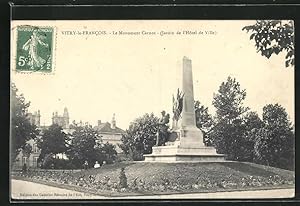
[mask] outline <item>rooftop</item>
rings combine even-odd
[[[92,127],[96,130],[101,133],[125,133],[125,131],[118,127],[113,128],[115,129],[112,128],[110,123],[108,122],[104,123],[101,123],[96,126]]]

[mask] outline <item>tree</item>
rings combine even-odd
[[[242,139],[243,144],[240,145],[242,151],[244,151],[241,155],[240,160],[244,161],[253,162],[254,158],[254,145],[256,141],[257,136],[256,135],[257,133],[264,125],[263,121],[261,120],[256,112],[251,112],[253,111],[249,112],[244,116],[243,121],[245,132],[243,136],[242,135],[243,141]]]
[[[74,127],[75,130],[72,135],[70,147],[68,148],[67,155],[71,162],[78,168],[82,166],[85,161],[88,161],[88,164],[90,167],[93,166],[96,161],[101,162],[105,161],[104,160],[104,155],[102,155],[100,151],[96,149],[97,147],[97,141],[101,141],[101,138],[97,131],[93,130],[90,126],[86,125],[87,126],[78,126]]]
[[[30,102],[26,102],[25,98],[24,98],[23,94],[18,95],[18,90],[14,83],[12,83],[11,88],[11,154],[11,161],[15,161],[17,156],[21,150],[25,148],[27,144],[27,141],[31,139],[35,139],[37,136],[39,131],[37,130],[36,126],[31,124],[29,119],[27,115],[28,115],[28,107],[30,106]]]
[[[263,127],[264,126],[264,122],[261,119],[256,112],[251,111],[247,113],[244,117],[244,122],[246,129],[246,131],[250,131],[259,129]]]
[[[134,120],[130,125],[128,130],[123,134],[121,139],[123,143],[119,146],[124,152],[126,154],[132,157],[133,160],[143,160],[143,154],[150,154],[152,151],[152,147],[156,144],[157,132],[158,128],[159,118],[153,115],[153,113],[149,114],[148,113]],[[160,131],[161,135],[168,136],[167,123],[164,127],[160,127]]]
[[[218,152],[221,153],[227,154],[228,159],[235,160],[239,160],[240,155],[243,151],[240,150],[240,146],[242,142],[242,135],[244,134],[243,119],[242,115],[249,109],[243,106],[243,101],[246,96],[246,91],[241,89],[239,82],[237,82],[235,78],[228,77],[226,82],[223,82],[219,88],[218,93],[214,95],[213,100],[213,104],[216,108],[216,112],[215,123],[214,128],[211,134],[215,146]]]
[[[46,129],[40,139],[38,139],[37,144],[40,149],[41,149],[41,153],[39,159],[39,161],[43,161],[44,157],[48,154],[56,155],[61,153],[65,153],[67,148],[67,140],[68,140],[67,136],[63,131],[62,127],[56,124],[52,124],[47,130]]]
[[[255,161],[259,163],[281,168],[290,169],[294,169],[294,142],[295,140],[291,122],[289,121],[288,116],[285,110],[281,105],[277,104],[269,104],[263,107],[263,117],[264,127],[259,130],[256,135],[257,136],[257,140],[254,146],[255,154]]]
[[[32,151],[32,147],[29,143],[25,143],[27,144],[23,147],[22,152],[23,157],[25,157],[29,158],[30,154],[31,156]]]
[[[205,145],[210,146],[213,144],[209,134],[211,132],[213,125],[213,120],[212,115],[208,113],[208,107],[206,107],[199,102],[200,101],[195,101],[194,104],[195,110],[196,126],[203,132],[204,136],[204,141]]]
[[[108,143],[103,144],[101,137],[90,125],[81,126],[75,125],[73,127],[74,131],[71,136],[70,144],[67,151],[67,156],[72,163],[77,168],[81,168],[85,161],[88,161],[88,164],[91,168],[97,160],[101,164],[104,160],[108,163],[112,163],[116,159],[117,153],[114,146]]]
[[[117,153],[115,147],[116,146],[111,144],[107,142],[106,143],[101,145],[102,146],[98,148],[102,151],[100,152],[105,154],[105,159],[106,163],[110,164],[114,162],[115,161],[117,157]]]
[[[260,52],[262,56],[269,58],[274,54],[278,54],[283,51],[287,52],[286,53],[285,62],[285,66],[287,67],[291,65],[294,66],[295,61],[294,58],[294,25],[292,20],[287,21],[275,20],[257,20],[255,25],[245,26],[242,30],[248,31],[246,32],[251,32],[250,40],[254,39],[257,52]]]

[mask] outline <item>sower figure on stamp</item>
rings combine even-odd
[[[41,68],[46,62],[47,61],[40,56],[39,57],[38,50],[38,46],[39,44],[47,48],[50,46],[48,44],[43,42],[43,36],[38,34],[38,30],[34,30],[31,36],[23,46],[22,48],[26,51],[28,51],[28,55],[29,59],[28,64],[32,69],[39,68]]]
[[[161,112],[162,116],[159,120],[158,127],[157,131],[156,146],[165,145],[165,143],[167,140],[167,131],[168,129],[167,124],[169,123],[169,119],[170,117],[168,113],[167,115],[165,111],[163,111]]]

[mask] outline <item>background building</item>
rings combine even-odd
[[[37,144],[35,140],[31,139],[32,140],[27,141],[27,144],[31,145],[32,149],[32,150],[31,154],[27,157],[28,156],[24,155],[22,151],[19,153],[14,164],[14,168],[22,168],[25,162],[27,166],[27,167],[34,168],[38,167],[37,162],[40,154],[40,150],[37,146]],[[62,116],[59,116],[57,112],[53,112],[52,119],[52,124],[57,124],[62,127],[65,133],[69,133],[69,116],[67,108],[65,106],[64,111]],[[37,128],[40,132],[38,139],[44,133],[42,132],[50,127],[48,126],[41,126],[40,123],[40,119],[41,115],[39,110],[36,112],[32,113],[28,113],[28,118],[31,124],[36,125]]]
[[[35,140],[31,139],[26,143],[28,144],[32,147],[32,151],[30,155],[28,156],[24,155],[22,151],[19,153],[14,164],[14,167],[17,168],[22,168],[22,167],[26,162],[27,167],[31,167],[36,168],[37,166],[37,161],[39,157],[40,153],[40,149],[37,146],[37,144]],[[41,126],[40,123],[40,119],[41,115],[40,114],[40,110],[39,110],[32,113],[28,113],[28,118],[30,122],[32,125],[36,125],[37,129],[38,129],[42,132]]]
[[[27,167],[34,168],[36,168],[38,166],[37,164],[40,153],[40,149],[38,148],[35,140],[31,139],[32,140],[27,141],[27,144],[31,145],[32,149],[32,151],[30,155],[28,156],[24,155],[22,151],[19,153],[17,157],[15,162],[14,163],[14,168],[16,169],[20,169],[26,162]]]
[[[109,122],[102,123],[101,120],[98,120],[98,124],[94,128],[98,133],[101,137],[104,144],[105,143],[107,142],[116,146],[116,149],[117,153],[122,153],[122,151],[120,147],[117,145],[122,143],[121,138],[122,138],[122,134],[126,132],[120,128],[116,126],[116,122],[115,115],[114,113],[110,124]]]
[[[52,124],[56,124],[60,126],[64,129],[67,129],[69,126],[69,114],[67,109],[65,106],[64,110],[63,115],[58,115],[58,113],[56,110],[55,114],[53,111],[52,118]]]
[[[126,132],[120,128],[116,126],[115,114],[114,113],[111,122],[106,122],[102,123],[99,119],[97,126],[93,127],[94,131],[95,129],[101,137],[103,142],[104,143],[108,142],[116,146],[116,151],[121,154],[122,152],[121,148],[117,145],[122,143],[121,140],[122,134]],[[38,167],[37,159],[38,160],[40,154],[40,150],[37,146],[37,144],[35,140],[32,139],[27,142],[32,148],[32,152],[28,157],[24,155],[22,151],[18,154],[15,164],[14,162],[14,169],[21,168],[26,162],[27,167],[34,168]],[[70,128],[69,120],[69,116],[68,109],[64,108],[63,115],[58,115],[58,112],[53,112],[52,117],[52,124],[57,124],[63,128],[63,132],[67,134],[71,134],[75,129]],[[40,126],[40,112],[39,110],[33,113],[29,113],[28,116],[30,123],[36,125],[40,132],[39,137],[41,137],[44,131],[50,127],[48,126]],[[83,126],[82,121],[80,121],[80,125]]]
[[[28,117],[30,122],[32,125],[36,125],[38,128],[40,125],[40,116],[41,118],[40,114],[40,110],[39,109],[36,113],[36,111],[33,113],[28,113]]]

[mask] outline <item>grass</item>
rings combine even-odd
[[[106,165],[101,168],[82,171],[75,173],[74,176],[89,175],[96,175],[96,178],[100,178],[107,176],[113,180],[118,179],[121,168],[124,166],[128,182],[130,182],[137,178],[145,180],[145,182],[158,182],[166,177],[172,181],[178,181],[183,184],[186,184],[194,182],[199,178],[203,178],[212,179],[216,181],[221,181],[227,178],[235,179],[237,181],[246,176],[255,176],[266,177],[278,175],[285,179],[292,180],[294,179],[294,172],[290,171],[256,164],[252,163],[236,162],[205,163],[158,163],[136,162],[127,162],[110,165]]]
[[[94,190],[94,192],[89,190],[89,192],[102,195],[107,195],[111,196],[120,195],[155,194],[187,193],[196,192],[207,192],[226,191],[245,190],[258,189],[287,188],[294,186],[294,172],[290,171],[256,164],[252,163],[238,162],[202,163],[159,163],[137,162],[123,162],[110,165],[104,165],[102,168],[77,171],[73,173],[74,179],[79,178],[84,176],[86,178],[90,175],[94,175],[97,181],[101,181],[106,176],[110,178],[112,182],[118,182],[121,168],[124,167],[129,185],[136,179],[144,181],[144,185],[152,185],[156,186],[165,185],[167,181],[172,184],[182,187],[178,189],[169,189],[166,187],[162,189],[154,190],[147,190],[121,193],[117,191],[100,191]],[[271,176],[278,176],[281,180],[293,182],[291,184],[270,184],[262,185],[258,187],[251,185],[240,186],[241,182],[250,177],[260,178],[264,180],[269,178]],[[215,185],[211,187],[193,188],[192,185],[196,184],[200,184],[203,182],[213,182]],[[59,184],[59,186],[68,189],[72,188],[78,191],[82,191],[79,186],[74,186]],[[222,182],[230,182],[235,184],[237,186],[231,187],[226,187],[222,186]],[[48,184],[44,180],[39,183]],[[52,182],[51,185],[56,184]]]

